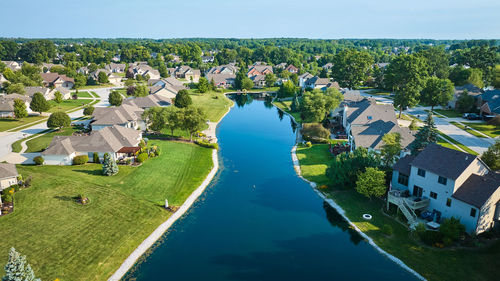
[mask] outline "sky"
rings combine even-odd
[[[55,38],[79,38],[83,37],[102,38],[186,38],[193,37],[216,38],[264,38],[281,37],[333,39],[344,38],[411,38],[446,39],[500,39],[500,0],[362,0],[226,0],[186,0],[182,1],[160,0],[1,0],[0,37]]]

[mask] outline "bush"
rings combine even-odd
[[[13,198],[12,194],[8,193],[9,192],[4,192],[1,197],[3,203],[9,203],[13,202]]]
[[[141,153],[137,156],[137,160],[140,164],[141,163],[145,162],[148,158],[148,154],[144,152],[142,153]]]
[[[100,159],[98,154],[99,153],[95,152],[93,154],[93,162],[97,164],[101,163],[100,162]]]
[[[304,140],[313,142],[318,143],[327,143],[330,135],[330,131],[323,127],[323,125],[319,123],[304,123],[301,131]]]
[[[381,229],[382,233],[383,233],[388,236],[391,236],[393,233],[393,229],[391,225],[385,224],[384,224]]]
[[[305,146],[309,148],[312,147],[312,143],[309,141],[307,142],[306,142]]]
[[[89,157],[86,155],[78,155],[80,156],[75,156],[73,159],[73,165],[82,165],[88,162],[89,161]]]
[[[453,241],[457,241],[461,235],[465,232],[465,226],[461,224],[459,219],[452,217],[450,218],[443,219],[443,220],[440,226],[439,231],[443,236],[447,240],[453,242]],[[446,241],[442,240],[444,241],[442,242],[448,242]]]
[[[218,149],[218,144],[216,143],[212,143],[204,141],[198,140],[199,141],[195,141],[195,143],[202,147],[214,149]]]
[[[34,163],[37,165],[43,165],[44,163],[44,158],[41,156],[37,156],[33,158]]]
[[[11,188],[13,188],[15,192],[19,191],[20,187],[18,184],[14,184],[16,185],[12,185]]]
[[[92,115],[94,111],[95,108],[94,107],[89,105],[90,106],[86,106],[83,111],[83,114],[86,115]]]

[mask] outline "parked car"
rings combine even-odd
[[[464,113],[463,116],[464,119],[473,120],[480,120],[483,118],[479,115],[474,113]]]

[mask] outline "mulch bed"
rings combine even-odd
[[[1,207],[1,212],[0,216],[6,215],[12,213],[14,210],[13,202],[5,203],[4,201],[2,208]]]

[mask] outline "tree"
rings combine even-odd
[[[57,103],[61,103],[63,101],[63,97],[61,93],[58,91],[57,90],[54,94],[54,101]]]
[[[297,95],[295,95],[292,101],[291,108],[292,111],[294,112],[298,112],[300,109],[300,103]]]
[[[369,167],[379,167],[381,162],[379,154],[373,151],[369,151],[365,148],[361,147],[356,149],[351,153],[342,153],[336,156],[335,159],[327,169],[326,174],[332,181],[334,185],[346,187],[354,187],[359,174],[363,172]]]
[[[121,105],[123,101],[123,97],[122,96],[119,92],[115,91],[112,91],[109,95],[108,100],[109,98],[109,103],[114,106],[119,106]]]
[[[240,90],[244,89],[243,88],[243,80],[246,78],[248,78],[244,69],[246,68],[242,67],[241,67],[239,71],[236,74],[234,85],[235,89]]]
[[[496,141],[494,145],[490,146],[487,151],[484,152],[481,156],[481,160],[489,167],[494,171],[496,171],[500,170],[500,141]]]
[[[418,131],[415,137],[415,140],[411,143],[410,147],[412,155],[416,155],[431,143],[436,143],[438,139],[438,131],[436,128],[431,111],[429,113],[424,123],[426,123]]]
[[[174,106],[174,107],[171,106],[166,108],[166,117],[167,121],[166,128],[170,130],[173,137],[174,133],[174,130],[183,128],[182,127],[182,123],[183,125],[185,115],[183,114],[182,110]]]
[[[144,85],[137,85],[134,90],[134,96],[139,97],[144,97],[149,95],[149,89]]]
[[[434,107],[439,105],[444,106],[453,98],[454,91],[454,87],[452,82],[447,79],[442,79],[433,76],[427,79],[424,87],[421,93],[420,100],[425,104],[431,107],[431,112]]]
[[[56,128],[61,129],[61,128],[70,126],[71,122],[71,118],[65,112],[60,111],[52,113],[47,121],[47,126],[50,128]]]
[[[327,114],[332,110],[338,107],[340,103],[343,99],[343,95],[337,90],[333,88],[330,88],[324,93],[319,90],[315,90],[312,92],[306,92],[303,96],[301,104],[301,113],[304,119],[308,122],[319,122],[323,121]]]
[[[166,127],[167,121],[167,108],[157,107],[153,107],[144,111],[142,116],[145,121],[146,119],[147,128],[155,132],[160,132]]]
[[[326,68],[322,68],[322,69],[319,75],[320,78],[328,78],[328,72]]]
[[[346,87],[350,89],[361,85],[362,81],[366,80],[367,74],[368,74],[373,63],[373,59],[369,53],[365,51],[360,51],[353,49],[346,49],[336,54],[333,59],[332,75],[334,79],[338,82],[341,87]]]
[[[103,175],[107,176],[111,176],[117,174],[119,171],[119,169],[116,163],[110,156],[107,152],[106,154],[105,152],[102,167],[102,171]]]
[[[435,47],[430,47],[420,50],[417,54],[424,58],[428,67],[428,74],[439,78],[444,79],[448,78],[449,72],[450,59],[449,55],[442,46],[433,46]]]
[[[85,107],[83,111],[83,114],[88,116],[92,115],[95,109],[93,106],[89,105]]]
[[[104,71],[100,71],[98,74],[98,81],[100,84],[104,84],[109,83],[109,80],[107,75]]]
[[[293,82],[289,80],[281,84],[279,89],[277,93],[277,97],[280,98],[289,97],[295,95],[297,92],[297,87]]]
[[[424,84],[427,77],[427,69],[426,60],[420,56],[412,55],[400,55],[392,61],[386,69],[385,80],[387,86],[395,91],[394,102],[394,106],[400,109],[400,117],[403,110],[404,110],[408,107],[412,107],[418,104],[420,92],[425,84]]]
[[[10,84],[7,88],[6,86],[6,93],[9,94],[15,93],[20,94],[22,95],[26,93],[24,85],[21,83],[12,83],[14,84]]]
[[[25,103],[23,100],[19,99],[15,99],[14,102],[14,115],[16,119],[18,119],[23,118],[28,116],[27,108]]]
[[[242,81],[241,89],[248,90],[252,89],[254,85],[253,81],[249,78],[245,77]]]
[[[182,128],[188,132],[190,136],[191,140],[194,133],[203,129],[205,125],[206,121],[206,115],[202,109],[197,107],[188,107],[183,110],[184,115],[183,117]]]
[[[496,89],[500,89],[500,65],[496,65],[494,70],[493,79],[493,85]]]
[[[398,133],[391,133],[384,135],[382,138],[383,144],[381,150],[381,155],[385,166],[388,167],[392,166],[392,165],[398,157],[402,149],[401,140],[401,135]]]
[[[191,105],[192,104],[192,100],[187,90],[183,89],[178,92],[174,100],[174,105],[179,108],[185,108]]]
[[[35,112],[39,112],[40,114],[49,110],[50,109],[50,105],[49,103],[41,93],[38,92],[34,94],[32,100],[30,104],[30,109]]]
[[[475,103],[474,97],[470,95],[469,95],[467,90],[465,90],[461,93],[460,93],[457,99],[456,104],[457,110],[462,113],[470,112],[474,107]]]
[[[210,85],[208,81],[205,77],[200,77],[198,84],[198,91],[201,93],[205,93],[209,91],[210,89]]]
[[[356,188],[357,192],[371,199],[373,196],[380,197],[385,194],[386,190],[385,181],[385,172],[373,167],[368,167],[365,172],[360,173],[356,182]]]
[[[474,85],[480,88],[484,88],[485,85],[483,79],[483,73],[481,69],[473,68],[469,68],[468,71],[469,75],[466,82]]]
[[[11,248],[9,254],[8,262],[6,264],[4,268],[6,274],[2,277],[2,281],[40,281],[40,279],[36,278],[31,266],[27,263],[26,256],[21,256],[20,253],[15,250],[15,248]]]
[[[267,88],[268,87],[272,87],[276,83],[277,79],[275,75],[276,74],[270,73],[268,74],[266,74],[265,79]]]

